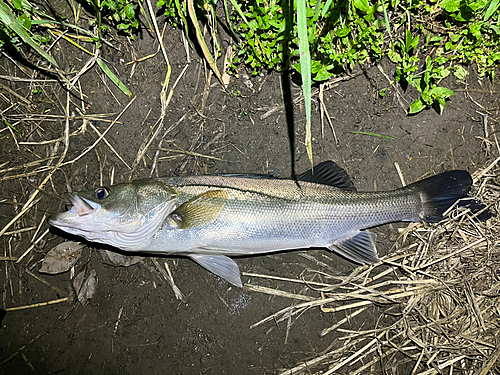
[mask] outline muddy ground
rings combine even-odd
[[[75,269],[95,269],[98,281],[96,294],[86,306],[73,302],[8,312],[2,320],[0,334],[0,374],[45,373],[276,374],[320,353],[336,339],[335,331],[321,338],[319,332],[346,316],[347,312],[328,314],[314,307],[296,319],[287,334],[286,323],[265,323],[251,330],[250,325],[298,301],[236,288],[186,258],[167,258],[174,280],[188,300],[180,302],[149,258],[129,267],[117,267],[104,263],[97,246],[87,246]],[[285,178],[310,168],[303,144],[305,120],[304,103],[298,100],[291,111],[284,111],[284,97],[300,97],[300,87],[278,73],[267,73],[247,79],[241,70],[239,80],[233,76],[226,91],[209,73],[195,50],[191,49],[189,63],[179,31],[169,30],[164,40],[172,67],[171,85],[188,65],[173,93],[162,129],[133,170],[129,169],[103,141],[78,160],[58,169],[38,197],[39,201],[0,237],[1,256],[18,258],[49,228],[45,215],[66,209],[60,195],[69,190],[84,190],[127,179],[149,177],[161,137],[163,147],[181,152],[161,151],[153,176],[229,173],[271,173]],[[430,108],[415,116],[407,116],[404,109],[418,96],[417,91],[395,89],[376,66],[359,68],[325,89],[324,100],[337,140],[325,118],[322,123],[318,95],[314,99],[312,128],[314,161],[334,160],[350,174],[358,190],[386,190],[402,186],[395,162],[407,182],[457,167],[473,172],[488,160],[486,137],[489,142],[498,118],[498,83],[478,79],[472,66],[464,82],[449,78],[443,84],[455,91],[442,116]],[[64,111],[67,104],[66,92],[58,82],[18,82],[5,77],[0,80],[2,115],[20,131],[16,134],[3,125],[0,135],[0,229],[11,221],[48,173],[29,173],[49,162],[6,172],[10,168],[64,153],[64,143],[22,145],[18,142],[42,142],[60,138],[64,131]],[[121,38],[115,49],[104,47],[100,53],[137,98],[106,134],[106,139],[127,164],[132,167],[143,142],[151,137],[161,113],[160,94],[167,67],[161,52],[134,65],[125,63],[156,53],[159,43],[145,31],[133,43]],[[70,272],[57,275],[39,274],[40,262],[51,248],[69,237],[51,229],[21,261],[0,261],[0,291],[3,309],[65,298],[71,287]],[[64,162],[73,160],[98,139],[95,130],[78,115],[93,115],[92,124],[102,133],[131,100],[119,90],[95,66],[79,79],[83,100],[74,91],[69,98],[70,132],[86,127],[71,138]],[[330,265],[327,269],[297,252],[237,259],[240,271],[298,279],[307,268],[345,276],[358,266],[326,250],[308,250],[313,257]],[[89,58],[61,39],[51,52],[65,71],[79,70]],[[353,330],[368,329],[390,322],[391,316],[381,307],[373,307],[342,327]],[[0,64],[0,76],[45,79],[52,79],[27,67],[3,57]],[[377,228],[379,255],[387,255],[398,236],[397,224]],[[242,282],[301,292],[303,285],[243,275]],[[395,140],[351,133],[360,131],[395,136]],[[381,62],[386,75],[393,78],[394,66]],[[107,122],[94,120],[100,114],[109,114]],[[30,231],[14,234],[8,232],[33,227]],[[489,115],[486,135],[483,113]],[[378,90],[388,88],[383,98]],[[339,371],[349,373],[349,366]]]

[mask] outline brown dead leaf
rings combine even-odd
[[[42,266],[38,272],[50,274],[59,274],[67,271],[79,260],[82,254],[82,250],[85,246],[80,243],[69,241],[60,244],[50,250],[46,255],[42,263]]]
[[[144,259],[144,257],[138,256],[128,256],[124,255],[114,252],[106,250],[101,250],[100,253],[102,257],[104,262],[114,266],[118,266],[127,267],[135,264],[139,262]]]
[[[89,300],[93,298],[96,292],[98,281],[96,275],[96,270],[92,269],[88,278],[84,282],[85,270],[81,272],[74,278],[73,285],[77,294],[78,299],[83,306],[87,304]]]

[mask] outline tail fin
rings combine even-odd
[[[407,186],[407,188],[419,193],[421,198],[423,207],[422,220],[428,222],[438,222],[443,219],[443,213],[449,208],[458,200],[467,197],[472,184],[472,179],[470,175],[467,171],[459,170],[452,170],[430,177]],[[468,206],[474,214],[485,208],[484,204],[476,199],[472,198],[463,202],[460,206]],[[487,211],[480,215],[480,219],[485,220],[491,215]]]

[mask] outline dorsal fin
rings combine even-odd
[[[345,171],[335,163],[332,161],[325,161],[315,166],[313,170],[311,169],[297,176],[297,180],[300,181],[310,182],[320,184],[327,185],[350,191],[356,191],[353,182]]]

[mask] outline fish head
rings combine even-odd
[[[99,187],[92,190],[68,194],[68,198],[71,208],[67,211],[53,215],[48,219],[51,225],[71,234],[82,236],[88,240],[123,247],[146,240],[160,226],[167,215],[175,209],[178,194],[176,190],[163,182],[152,179],[143,179],[106,187]],[[123,241],[126,236],[128,243],[123,245],[118,239]]]

